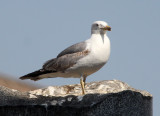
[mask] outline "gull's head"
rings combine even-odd
[[[111,31],[111,27],[109,26],[108,25],[106,22],[102,21],[95,21],[92,25],[91,29],[91,33],[94,34],[105,34],[107,30],[108,31]]]

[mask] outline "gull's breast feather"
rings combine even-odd
[[[89,50],[89,54],[83,58],[82,58],[79,60],[78,61],[74,66],[67,70],[70,72],[74,71],[79,73],[79,74],[83,73],[84,74],[89,75],[97,71],[108,61],[110,54],[110,41],[108,37],[106,36],[104,39],[103,37],[104,41],[101,40],[101,38],[92,38],[86,41],[87,43],[87,48],[85,49]]]

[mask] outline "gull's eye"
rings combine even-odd
[[[96,26],[99,26],[97,23]]]

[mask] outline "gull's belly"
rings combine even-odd
[[[93,74],[94,73],[104,66],[105,63],[100,63],[102,64],[96,64],[89,66],[91,67],[86,67],[80,70],[83,72],[83,74],[88,76],[89,75]]]
[[[88,75],[86,76],[90,75],[94,73],[104,66],[105,63],[100,63],[102,64],[98,63],[100,64],[95,63],[97,64],[93,63],[85,63],[87,64],[83,63],[79,63],[70,68],[65,71],[66,75],[68,72],[68,74],[72,74],[74,78],[75,77],[80,77],[82,75]]]
[[[80,77],[82,75],[87,75],[87,76],[92,74],[94,73],[104,66],[104,65],[107,61],[109,57],[108,54],[103,54],[105,53],[101,54],[102,55],[104,56],[99,57],[98,55],[101,55],[99,54],[96,55],[95,53],[90,53],[89,55],[81,59],[72,67],[66,70],[66,72],[74,74],[74,77]]]

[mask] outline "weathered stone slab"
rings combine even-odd
[[[81,91],[80,85],[70,85],[50,87],[27,92],[26,93],[22,93],[18,91],[6,88],[2,86],[0,88],[0,113],[3,116],[152,116],[152,95],[145,91],[137,90],[131,87],[125,83],[117,80],[112,80],[108,81],[104,81],[88,83],[86,85],[86,95],[82,96]]]

